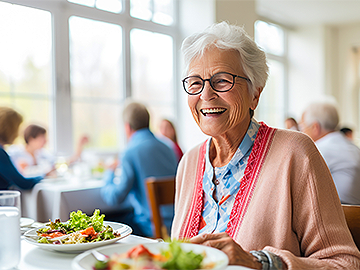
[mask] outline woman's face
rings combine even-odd
[[[160,122],[160,133],[165,136],[173,140],[175,136],[175,131],[174,129],[168,121],[164,120]]]
[[[35,138],[30,138],[28,144],[32,146],[32,148],[36,149],[40,149],[44,147],[47,141],[46,136],[46,134],[40,134]]]
[[[259,96],[255,97],[249,95],[247,84],[246,80],[239,78],[235,78],[235,83],[232,89],[227,92],[217,92],[212,89],[208,81],[205,82],[204,89],[199,95],[188,95],[188,104],[195,120],[203,132],[208,135],[214,137],[223,135],[229,132],[238,132],[242,130],[247,130],[250,119],[250,115],[249,108],[255,109],[258,102]],[[208,79],[215,74],[221,72],[226,72],[245,77],[242,69],[240,65],[240,57],[237,51],[229,50],[221,50],[215,47],[211,47],[205,51],[203,55],[194,59],[189,66],[189,72],[188,76],[199,76],[204,79]]]

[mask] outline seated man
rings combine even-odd
[[[325,160],[329,168],[337,189],[341,202],[345,204],[360,204],[360,149],[343,135],[344,134],[336,130],[339,122],[339,117],[336,107],[327,103],[313,103],[306,108],[302,116],[301,126],[301,131],[310,136],[314,141]]]
[[[145,179],[152,176],[156,177],[169,176],[175,176],[177,167],[177,160],[173,150],[157,139],[149,129],[149,124],[150,116],[145,106],[138,103],[130,103],[124,108],[123,115],[126,136],[128,140],[128,145],[126,149],[122,154],[119,164],[121,173],[118,178],[115,175],[115,170],[110,170],[106,171],[104,176],[106,184],[101,190],[102,196],[105,202],[110,205],[121,204],[127,196],[134,209],[133,213],[117,216],[115,220],[130,225],[133,229],[134,234],[144,236],[153,236],[150,217],[150,210],[148,202],[145,184]],[[172,221],[173,211],[172,206],[169,213],[169,208],[161,209],[168,213],[162,213],[164,218],[169,217]]]

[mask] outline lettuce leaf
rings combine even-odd
[[[162,254],[169,259],[168,260],[168,261],[163,264],[162,267],[164,269],[199,269],[204,258],[205,257],[201,254],[197,254],[192,251],[187,252],[182,249],[178,241],[174,241],[169,244],[169,250],[163,251]]]
[[[90,226],[94,226],[93,227],[96,232],[100,232],[103,228],[103,221],[105,216],[104,214],[100,215],[100,211],[99,209],[95,209],[93,215],[90,217],[88,216],[80,210],[71,212],[70,214],[70,218],[68,222],[69,226],[74,229],[74,231],[84,230]]]

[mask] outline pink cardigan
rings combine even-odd
[[[227,232],[246,251],[267,249],[281,257],[289,269],[360,269],[360,254],[353,241],[347,226],[338,196],[330,173],[323,159],[310,138],[298,132],[270,128],[263,124],[260,128],[253,147],[231,214]],[[203,204],[202,178],[204,167],[204,159],[205,149],[203,144],[187,152],[180,162],[176,179],[175,215],[171,234],[172,238],[189,238],[198,234],[200,218]]]

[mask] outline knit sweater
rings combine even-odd
[[[281,257],[288,269],[360,269],[360,254],[354,243],[346,223],[344,215],[336,189],[327,166],[311,139],[300,132],[270,128],[262,124],[257,135],[231,214],[229,223],[226,232],[246,251],[265,249]],[[203,208],[203,198],[202,183],[205,149],[203,144],[195,147],[184,155],[179,165],[176,181],[175,213],[171,237],[181,239],[195,236],[198,232],[201,213]]]

